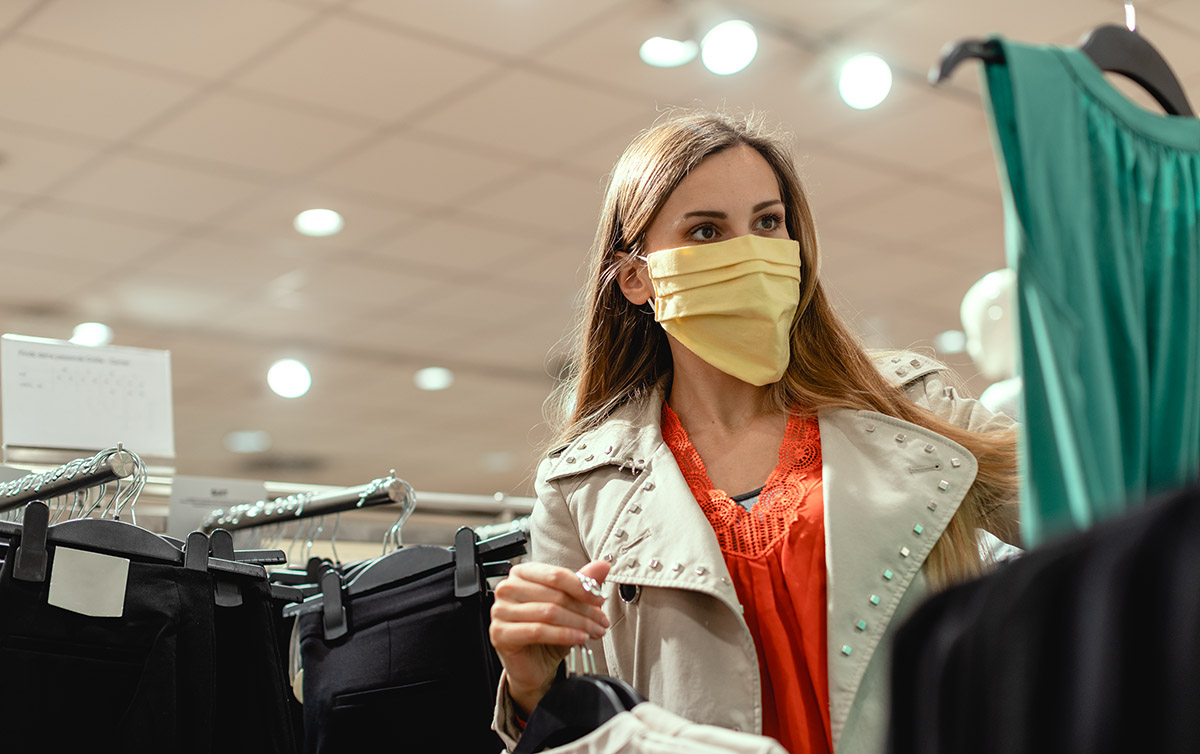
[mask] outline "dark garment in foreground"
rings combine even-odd
[[[1152,501],[1145,507],[1029,553],[988,576],[951,589],[928,600],[896,631],[888,751],[892,754],[944,754],[966,752],[981,754],[1100,754],[1141,751],[1169,754],[1200,751],[1200,526],[1200,487]]]
[[[4,670],[4,683],[0,685],[0,709],[4,719],[3,750],[15,752],[210,752],[214,685],[214,635],[212,583],[210,574],[170,565],[130,563],[122,617],[90,617],[47,604],[50,579],[38,583],[12,579],[13,558],[8,558],[0,572],[0,665]],[[55,551],[51,549],[51,570]]]

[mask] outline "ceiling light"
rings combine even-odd
[[[294,221],[294,228],[302,234],[313,237],[323,237],[338,234],[344,227],[344,221],[341,215],[334,210],[317,208],[306,210],[298,214]]]
[[[494,451],[483,454],[481,460],[481,464],[484,470],[493,473],[504,473],[512,471],[516,466],[516,459],[513,453],[508,451]]]
[[[79,345],[92,346],[107,346],[113,341],[113,330],[105,324],[96,322],[84,322],[75,327],[69,342]]]
[[[448,389],[454,383],[454,375],[451,370],[441,367],[429,367],[418,370],[414,375],[414,383],[418,389],[429,391],[438,391]]]
[[[676,67],[686,64],[695,58],[699,48],[696,42],[689,40],[677,40],[661,37],[652,37],[644,42],[640,48],[639,55],[644,62],[654,67]]]
[[[892,85],[892,75],[889,65],[881,58],[872,54],[864,54],[855,57],[846,62],[842,69],[839,82],[839,92],[845,103],[856,109],[863,110],[872,108],[878,105],[887,97]]]
[[[267,378],[270,388],[277,394],[286,398],[297,398],[308,392],[312,382],[310,373],[307,367],[299,361],[292,359],[284,359],[276,362],[269,369]]]
[[[740,20],[731,20],[719,24],[711,29],[701,40],[701,59],[706,68],[715,74],[728,75],[742,70],[754,59],[758,46],[757,37],[753,27],[747,22]]]
[[[271,438],[268,432],[260,430],[236,430],[228,433],[224,439],[224,447],[231,452],[241,454],[252,454],[266,452],[271,446]]]
[[[933,342],[935,349],[940,353],[949,355],[963,353],[966,348],[966,336],[964,332],[960,330],[955,329],[943,332],[934,337]]]

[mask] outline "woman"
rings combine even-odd
[[[567,409],[558,447],[539,466],[530,558],[497,587],[490,636],[505,667],[495,725],[511,747],[524,719],[545,693],[570,645],[592,642],[601,671],[628,681],[652,701],[690,720],[772,735],[794,754],[802,752],[874,752],[881,750],[886,725],[889,628],[929,591],[981,571],[981,529],[1015,542],[1015,449],[1010,424],[954,393],[936,362],[910,354],[872,359],[835,315],[819,280],[815,226],[788,151],[756,121],[695,112],[669,118],[634,139],[613,170],[594,247],[590,288],[572,374],[560,396]]]

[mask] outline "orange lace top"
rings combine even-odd
[[[830,727],[826,645],[826,581],[820,434],[817,419],[790,415],[776,465],[750,511],[713,486],[703,462],[676,415],[664,401],[661,419],[662,431],[693,494],[714,529],[756,646],[761,679],[764,734],[777,739],[790,754],[832,754]]]

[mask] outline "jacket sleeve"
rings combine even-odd
[[[901,386],[909,399],[947,421],[971,432],[986,433],[1007,430],[1018,426],[1012,418],[1002,413],[993,413],[982,405],[978,400],[964,397],[952,386],[947,384],[949,373],[944,368],[929,371],[918,378]],[[1014,497],[992,513],[991,538],[981,538],[981,545],[996,538],[1016,548],[1021,545],[1018,497]],[[985,556],[985,560],[995,561],[1012,557],[1012,553],[1005,549],[1003,557],[996,551]]]
[[[543,460],[539,467],[535,481],[536,500],[530,520],[530,560],[564,567],[577,571],[590,561],[580,539],[574,518],[569,509],[566,498],[557,484],[548,480],[557,463],[557,457],[553,454]],[[498,734],[509,751],[514,748],[520,735],[515,708],[509,695],[506,672],[501,673],[492,728]],[[600,666],[601,650],[597,659]]]

